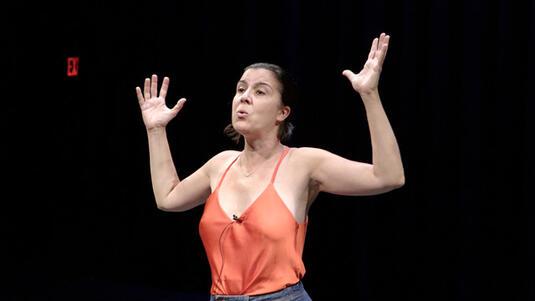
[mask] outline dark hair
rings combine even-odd
[[[261,63],[254,63],[244,68],[243,71],[244,72],[250,69],[265,69],[271,71],[280,84],[282,89],[281,94],[281,101],[284,106],[292,107],[297,102],[297,94],[296,83],[284,69],[277,65],[269,63],[259,62]],[[294,125],[288,120],[290,116],[288,116],[282,123],[279,128],[278,135],[279,140],[284,141],[288,140],[291,136],[294,128]],[[224,128],[224,133],[237,143],[239,143],[241,136],[233,127],[231,123]]]

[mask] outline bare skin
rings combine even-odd
[[[277,136],[279,124],[292,112],[290,108],[282,105],[280,84],[271,71],[259,68],[246,70],[237,85],[232,107],[232,122],[234,127],[245,139],[243,152],[225,151],[217,154],[196,171],[180,181],[173,163],[166,134],[166,126],[182,108],[186,100],[181,98],[172,109],[164,105],[170,78],[164,78],[159,94],[157,89],[158,79],[156,75],[145,79],[144,88],[136,87],[137,95],[148,137],[152,185],[158,209],[169,211],[185,211],[202,204],[216,187],[227,166],[239,155],[239,159],[229,171],[219,191],[220,205],[230,218],[234,215],[240,216],[264,190],[268,184],[283,147]],[[303,222],[313,201],[320,191],[341,195],[373,195],[387,192],[403,186],[405,181],[403,167],[397,142],[379,97],[378,84],[390,37],[383,33],[373,40],[369,55],[363,69],[357,74],[345,69],[342,74],[349,80],[353,88],[360,96],[365,106],[371,137],[373,158],[371,163],[353,161],[321,149],[308,147],[293,148],[282,162],[274,186],[298,224]]]

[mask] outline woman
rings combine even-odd
[[[370,195],[384,193],[404,185],[404,173],[397,142],[381,103],[378,90],[378,82],[390,37],[382,33],[379,38],[374,38],[365,67],[357,75],[347,69],[343,73],[350,81],[355,91],[359,93],[365,106],[370,129],[373,152],[373,164],[351,161],[324,150],[310,147],[289,148],[280,141],[288,135],[291,127],[287,120],[291,112],[284,72],[276,65],[260,63],[246,67],[238,83],[232,105],[232,124],[228,129],[238,137],[244,137],[244,146],[241,152],[230,150],[217,154],[191,175],[181,181],[177,175],[170,152],[165,127],[183,107],[186,99],[181,98],[171,110],[164,103],[170,79],[164,78],[159,95],[157,89],[157,75],[145,79],[143,92],[136,86],[137,96],[148,135],[152,184],[158,208],[167,211],[184,211],[205,203],[204,212],[199,225],[199,230],[209,261],[212,275],[211,300],[298,300],[310,300],[301,281],[305,271],[302,255],[310,206],[320,191],[342,195]]]

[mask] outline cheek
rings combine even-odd
[[[232,108],[234,111],[237,107],[239,103],[238,97],[234,97],[232,100]]]

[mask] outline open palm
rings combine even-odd
[[[374,38],[367,60],[362,70],[358,74],[354,74],[351,70],[344,70],[342,74],[349,79],[354,90],[361,94],[368,94],[378,90],[379,79],[385,57],[387,52],[390,36],[382,33],[379,38]]]
[[[143,94],[140,87],[136,87],[136,92],[144,123],[147,130],[159,127],[165,127],[177,114],[181,109],[186,99],[182,97],[173,108],[167,107],[165,100],[169,84],[169,78],[165,77],[162,83],[159,95],[157,89],[158,80],[157,75],[152,75],[151,79],[145,78]]]

